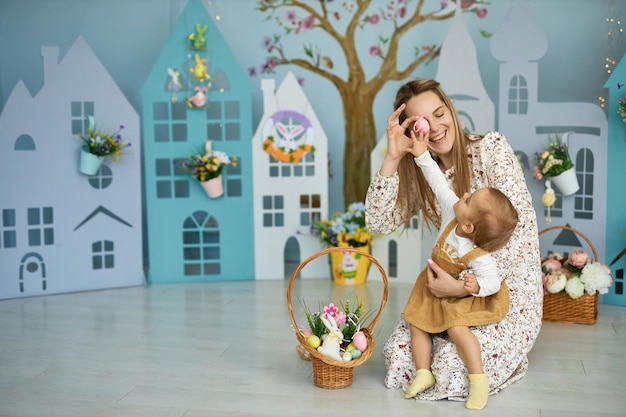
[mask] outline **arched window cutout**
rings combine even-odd
[[[388,266],[389,278],[398,278],[398,252],[397,243],[394,239],[388,243],[388,256],[389,262]]]
[[[297,268],[300,264],[300,258],[301,254],[299,242],[295,237],[290,236],[287,241],[284,248],[284,278],[289,280]],[[300,278],[300,273],[298,273],[298,278]]]
[[[183,227],[183,263],[184,275],[189,276],[208,276],[221,274],[220,238],[218,224],[215,218],[204,211],[198,210],[185,220]]]
[[[35,143],[31,136],[26,134],[21,134],[16,140],[14,146],[14,150],[17,151],[31,151],[36,149]]]
[[[211,76],[211,85],[208,91],[217,91],[222,92],[231,90],[231,86],[228,77],[224,71],[218,68],[217,68]]]
[[[594,177],[595,165],[593,152],[587,148],[582,148],[577,152],[575,164],[576,173],[580,187],[575,196],[575,205],[574,218],[579,219],[593,219]]]
[[[511,77],[508,90],[508,114],[528,114],[528,102],[529,96],[527,83],[524,77],[519,75]]]

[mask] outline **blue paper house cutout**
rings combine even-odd
[[[158,58],[141,90],[146,205],[149,264],[148,278],[150,283],[243,280],[254,280],[254,259],[251,144],[252,136],[252,87],[246,74],[211,20],[201,0],[190,0],[180,16],[163,50]],[[225,193],[221,198],[210,199],[197,180],[175,166],[174,162],[204,148],[207,139],[212,140],[212,148],[237,157],[237,167],[227,166],[223,173]],[[206,49],[192,49],[188,37],[195,32],[196,24],[206,27]],[[196,88],[207,87],[206,102],[203,106],[189,105],[186,100],[198,92]],[[206,60],[210,79],[196,79],[193,72],[197,60]]]
[[[609,90],[608,103],[608,156],[607,160],[608,172],[607,183],[606,240],[607,255],[606,262],[611,262],[626,246],[626,216],[624,212],[626,208],[626,194],[624,190],[624,178],[626,178],[626,166],[623,161],[626,154],[626,123],[618,112],[620,99],[626,99],[626,54],[614,69],[604,86]],[[614,283],[607,294],[603,295],[602,299],[604,303],[626,306],[626,290],[624,278],[624,271],[626,267],[626,257],[622,257],[619,261],[615,262],[611,267]]]

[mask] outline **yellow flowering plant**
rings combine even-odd
[[[371,244],[373,240],[373,236],[367,229],[365,223],[365,205],[361,202],[354,202],[348,206],[347,211],[343,213],[339,212],[335,213],[333,218],[329,220],[320,220],[315,224],[311,226],[311,233],[319,238],[324,242],[331,246],[348,247],[356,248],[366,246]]]
[[[176,160],[173,162],[194,177],[198,181],[203,182],[208,181],[219,176],[226,165],[237,166],[237,157],[229,157],[225,152],[213,150],[209,153],[205,152],[190,153],[188,157],[182,160]]]

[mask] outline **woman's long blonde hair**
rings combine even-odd
[[[435,196],[421,170],[414,164],[412,153],[407,153],[400,162],[398,170],[400,180],[397,204],[403,214],[403,219],[407,225],[413,215],[419,214],[429,230],[440,228],[440,218],[437,212],[437,204]],[[406,83],[398,90],[394,104],[394,110],[415,96],[428,91],[434,92],[451,112],[454,125],[456,139],[451,151],[454,167],[453,188],[456,195],[460,197],[470,190],[470,170],[467,152],[468,138],[461,126],[456,110],[448,96],[441,88],[438,81],[425,79],[417,79]],[[407,117],[403,111],[398,118],[401,124]]]

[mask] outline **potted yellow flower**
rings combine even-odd
[[[370,246],[373,241],[373,236],[367,229],[365,223],[365,205],[361,202],[353,202],[348,207],[346,212],[336,212],[331,220],[320,220],[315,224],[311,226],[311,233],[320,238],[327,246],[348,247],[356,248],[368,254],[370,253]],[[354,251],[331,252],[331,274],[334,282],[340,285],[355,285],[365,283],[370,264],[370,260]]]
[[[209,197],[214,198],[222,196],[224,192],[223,188],[222,173],[224,167],[228,165],[236,166],[237,162],[237,157],[230,157],[224,152],[212,149],[212,141],[208,140],[205,146],[206,152],[191,153],[187,158],[174,162],[190,174],[194,178],[198,180],[207,193]]]

